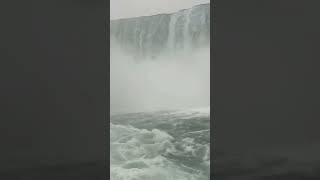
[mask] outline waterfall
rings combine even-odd
[[[190,42],[190,16],[192,11],[192,7],[191,9],[186,10],[184,14],[186,15],[184,15],[185,19],[185,24],[183,33],[184,35],[184,50],[186,50],[187,51],[190,46],[190,44],[193,42]]]
[[[176,33],[176,25],[178,17],[179,14],[173,14],[170,18],[169,30],[168,39],[168,49],[174,51],[175,47],[174,45]]]
[[[110,180],[126,180],[130,179],[149,180],[210,180],[210,174],[210,54],[209,50],[210,44],[210,4],[204,4],[170,14],[163,14],[141,17],[115,20],[111,22],[110,73],[110,163]]]
[[[162,14],[150,16],[131,18],[126,19],[112,20],[110,26],[110,35],[111,39],[127,52],[139,57],[151,57],[156,56],[162,53],[174,53],[178,51],[187,51],[191,49],[200,48],[204,46],[209,46],[210,42],[210,4],[201,4],[188,9],[181,10],[175,13],[169,14]]]

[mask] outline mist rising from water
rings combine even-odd
[[[110,74],[110,109],[111,113],[138,112],[165,110],[205,107],[210,106],[210,53],[209,48],[203,48],[192,51],[183,51],[171,55],[163,54],[152,59],[146,58],[136,60],[129,54],[127,54],[116,47],[115,43],[111,43]]]

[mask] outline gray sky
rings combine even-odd
[[[163,13],[167,13],[174,12],[178,10],[188,8],[198,4],[201,4],[210,2],[210,0],[110,0],[110,18],[113,19],[142,16]]]

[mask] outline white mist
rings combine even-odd
[[[121,48],[111,47],[110,70],[110,109],[111,113],[131,112],[136,112],[162,110],[182,109],[189,108],[206,107],[210,105],[210,53],[209,48],[204,48],[188,53],[184,52],[176,55],[167,55],[159,56],[155,59],[145,59],[135,60],[129,55],[119,49]]]

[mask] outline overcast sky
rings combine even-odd
[[[198,4],[208,3],[211,1],[209,0],[110,0],[110,18],[113,19],[142,16],[163,13],[167,13],[176,11],[182,9],[188,8]]]

